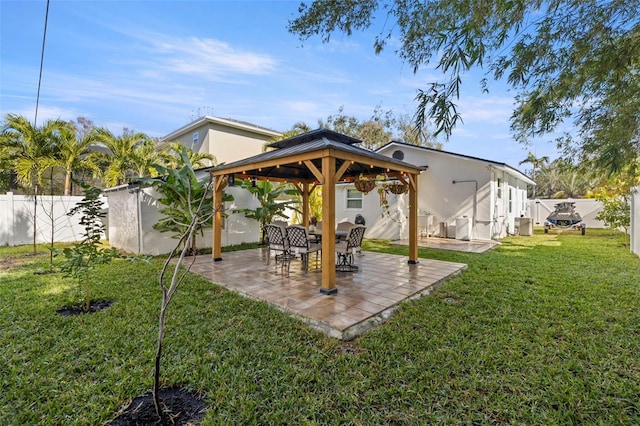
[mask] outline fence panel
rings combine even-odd
[[[543,226],[548,215],[555,210],[555,205],[562,202],[571,202],[575,203],[575,211],[580,214],[584,223],[586,224],[587,228],[605,228],[605,223],[596,219],[597,214],[602,210],[603,206],[601,202],[595,199],[534,199],[529,201],[531,216],[533,219],[534,226]]]
[[[71,242],[80,240],[84,228],[79,223],[80,215],[67,216],[67,212],[77,205],[84,197],[78,196],[50,196],[14,195],[12,191],[0,196],[0,244],[11,246],[29,244],[33,243],[35,223],[35,235],[36,243],[47,243],[51,241],[53,234],[53,242]]]

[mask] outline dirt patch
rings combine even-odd
[[[21,258],[11,257],[7,258],[0,258],[0,271],[7,270],[14,268],[25,262],[25,260]]]
[[[71,316],[83,314],[99,312],[108,308],[112,305],[113,302],[108,300],[98,300],[96,301],[91,301],[89,311],[84,311],[84,305],[80,306],[81,305],[75,306],[65,307],[56,311],[57,314],[63,316]]]
[[[166,416],[165,425],[176,425],[181,426],[198,425],[205,416],[205,411],[209,406],[200,396],[179,388],[168,388],[160,391],[160,398]],[[106,424],[112,426],[131,426],[160,425],[157,417],[153,400],[152,393],[148,392],[147,394],[137,397],[112,420]]]

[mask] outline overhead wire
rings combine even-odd
[[[35,109],[34,126],[37,126],[37,120],[39,104],[41,85],[42,78],[44,57],[47,28],[48,20],[49,8],[50,0],[47,0],[44,27],[42,44],[41,53],[41,57],[39,74],[36,103]]]

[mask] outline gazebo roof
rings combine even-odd
[[[322,220],[324,229],[331,230],[335,228],[335,183],[355,180],[361,175],[372,177],[382,175],[401,180],[408,186],[409,208],[409,264],[418,263],[417,222],[418,190],[418,175],[424,168],[400,161],[356,146],[359,140],[325,129],[318,129],[272,144],[276,149],[242,160],[208,169],[214,179],[214,203],[218,204],[222,200],[224,188],[231,182],[234,175],[244,179],[287,181],[294,183],[302,196],[302,206],[303,226],[309,226],[309,196],[317,185],[322,185]],[[335,233],[327,232],[322,239],[322,286],[320,290],[323,294],[331,295],[337,293],[335,262],[336,258]],[[216,211],[214,226],[213,259],[217,261],[222,260],[221,251],[222,213],[221,208]]]
[[[322,158],[329,155],[336,158],[336,169],[341,169],[345,162],[349,162],[341,178],[342,182],[352,180],[361,175],[370,176],[392,173],[418,173],[426,168],[417,166],[382,155],[354,145],[362,141],[327,129],[319,129],[276,142],[270,145],[276,149],[241,160],[211,168],[210,172],[215,176],[237,174],[264,179],[308,182],[319,181],[317,174],[307,162],[311,162],[317,171],[321,169]]]

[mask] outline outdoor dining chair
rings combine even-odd
[[[348,231],[346,239],[341,241],[336,244],[336,251],[337,259],[336,270],[343,272],[354,272],[359,268],[354,263],[354,255],[361,250],[362,243],[366,227],[362,225],[354,225]]]
[[[304,271],[308,272],[308,260],[309,254],[315,252],[316,254],[316,267],[318,262],[318,255],[321,251],[321,245],[310,241],[307,228],[299,225],[294,225],[286,227],[286,233],[289,244],[290,257],[287,268],[289,268],[291,259],[300,253]]]
[[[341,231],[348,232],[354,225],[354,223],[347,221],[343,221],[345,222],[339,222],[336,226],[336,231]]]
[[[278,261],[281,261],[281,268],[282,270],[289,256],[289,242],[287,238],[285,227],[277,224],[268,224],[266,230],[268,245],[267,264],[269,264],[272,250],[274,252],[275,264],[276,268],[278,265]]]

